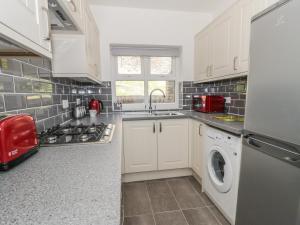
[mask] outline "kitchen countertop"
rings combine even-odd
[[[97,144],[69,145],[57,147],[41,147],[39,152],[8,172],[4,172],[0,173],[0,225],[120,225],[121,177],[122,124],[120,114],[109,114],[93,119],[86,118],[73,123],[82,123],[86,124],[103,122],[116,124],[115,132],[111,144]]]
[[[228,122],[220,120],[215,118],[218,115],[225,115],[223,114],[211,114],[203,113],[192,111],[184,111],[184,114],[190,118],[201,121],[202,122],[210,126],[232,133],[236,135],[241,135],[243,130],[244,124],[243,122]]]
[[[215,116],[223,115],[225,114],[210,114],[193,111],[178,111],[183,114],[182,115],[170,116],[155,116],[136,113],[136,114],[132,113],[128,114],[124,113],[122,117],[123,121],[145,120],[151,120],[170,119],[191,118],[202,122],[213,127],[232,133],[236,135],[241,135],[243,130],[244,123],[242,122],[226,122],[215,118]]]

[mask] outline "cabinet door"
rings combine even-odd
[[[214,78],[231,74],[235,73],[233,66],[236,49],[236,45],[234,37],[236,35],[236,31],[234,26],[235,24],[235,15],[234,8],[232,8],[219,18],[215,22],[212,26],[212,56],[213,74],[212,72]]]
[[[201,81],[209,78],[210,73],[210,65],[211,51],[211,47],[210,43],[211,43],[210,37],[211,39],[211,34],[209,29],[208,29],[204,31],[203,31],[195,36],[195,51],[194,70],[195,68],[194,75],[194,80],[197,81]]]
[[[123,124],[123,144],[125,167],[125,173],[130,173],[157,170],[157,139],[156,126],[155,121],[125,121]]]
[[[254,13],[254,8],[256,7],[253,2],[255,2],[252,0],[243,0],[238,3],[237,12],[236,27],[238,28],[237,37],[238,38],[236,44],[238,45],[238,49],[234,63],[234,68],[238,73],[247,72],[249,69],[249,57],[250,41],[251,19],[251,18]]]
[[[98,70],[97,65],[97,51],[99,51],[99,40],[98,29],[96,25],[92,14],[88,8],[86,9],[85,20],[85,27],[86,45],[86,49],[88,68],[88,73],[93,76],[97,77]]]
[[[161,120],[157,122],[158,130],[158,169],[161,170],[171,169],[186,168],[188,167],[188,160],[189,156],[188,151],[189,140],[188,133],[188,120],[184,119],[178,119],[174,120]]]
[[[95,46],[94,53],[96,72],[96,78],[99,80],[101,80],[101,64],[100,59],[101,61],[100,54],[100,36],[99,31],[96,25],[95,30],[95,44],[94,42]]]
[[[203,160],[204,142],[204,138],[205,127],[203,123],[195,121],[192,121],[192,147],[192,168],[197,175],[201,178],[202,178],[203,166]]]
[[[0,9],[0,22],[11,29],[27,38],[37,44],[40,44],[39,33],[38,15],[37,10],[38,9],[37,4],[38,0],[10,0],[6,1],[2,1]],[[15,37],[9,37],[13,39]]]
[[[49,15],[48,4],[48,0],[39,0],[38,3],[39,25],[40,43],[41,46],[50,52],[51,52],[51,47],[50,32]]]

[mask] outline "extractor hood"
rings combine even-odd
[[[51,25],[51,30],[56,30],[63,31],[61,30],[68,31],[77,31],[77,29],[75,25],[71,19],[68,15],[64,10],[57,0],[48,0],[49,12],[50,21]]]

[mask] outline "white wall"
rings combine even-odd
[[[213,17],[214,18],[215,18],[222,14],[225,10],[232,6],[234,3],[238,1],[239,0],[227,0],[223,2],[222,1],[222,5],[221,3],[217,9],[214,9],[216,10],[212,13]]]
[[[210,14],[192,13],[187,12],[169,11],[157,10],[111,7],[96,5],[91,5],[91,9],[98,25],[100,32],[101,64],[101,68],[103,80],[111,80],[111,65],[109,44],[113,43],[122,44],[142,44],[165,45],[176,45],[182,46],[183,51],[182,54],[181,72],[183,80],[193,80],[194,40],[194,35],[207,25],[211,21],[212,17]]]

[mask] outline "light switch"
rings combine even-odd
[[[226,103],[230,104],[231,102],[231,97],[225,97],[225,103]]]
[[[69,108],[69,104],[68,100],[62,100],[62,105],[63,109],[68,109]]]

